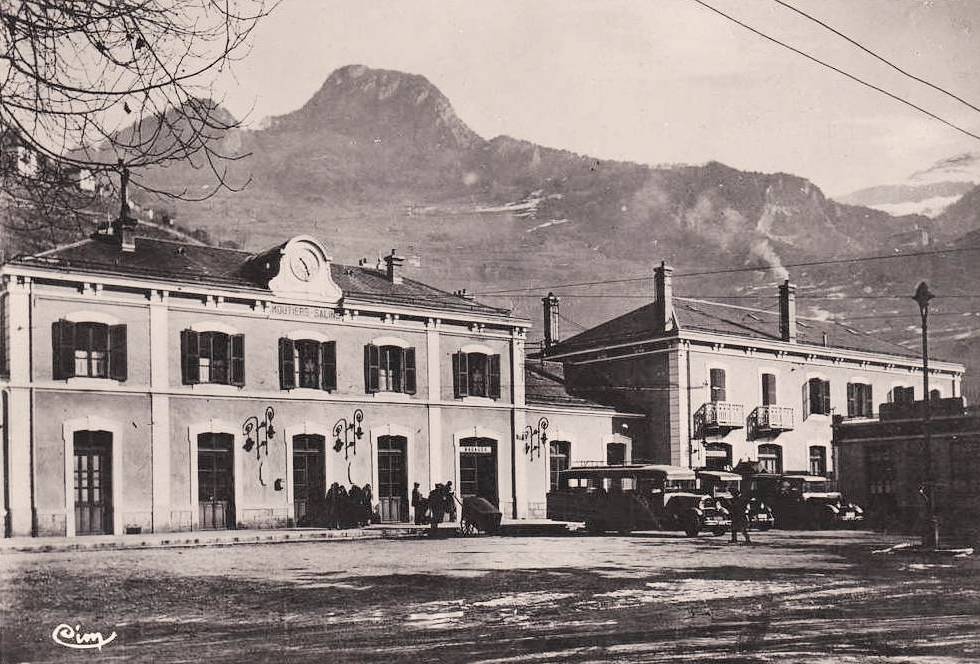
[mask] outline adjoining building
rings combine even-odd
[[[834,425],[834,444],[840,465],[839,486],[849,497],[865,506],[870,518],[882,526],[919,532],[923,530],[930,484],[934,487],[934,498],[943,533],[976,538],[980,533],[980,412],[966,406],[963,397],[931,400],[928,427],[924,418],[924,401],[918,401],[913,404],[883,404],[876,419],[836,418]]]
[[[631,423],[641,418],[566,392],[559,372],[531,371],[525,382],[526,319],[403,277],[400,258],[391,252],[380,269],[334,264],[318,240],[301,235],[260,254],[138,237],[133,224],[117,222],[111,231],[65,247],[12,260],[2,267],[0,381],[3,403],[2,510],[6,535],[65,535],[280,526],[302,522],[311,502],[333,483],[371,485],[380,519],[393,522],[410,520],[409,496],[415,482],[425,489],[452,479],[458,496],[480,495],[495,503],[510,519],[544,515],[548,487],[557,469],[573,462],[631,456]]]
[[[653,302],[567,339],[558,341],[547,309],[559,306],[555,297],[544,298],[546,339],[542,357],[561,363],[570,393],[613,407],[646,414],[648,431],[634,439],[634,457],[689,467],[732,468],[742,461],[754,461],[766,472],[802,471],[831,477],[836,465],[832,450],[832,414],[870,418],[884,403],[909,403],[920,397],[922,364],[915,353],[849,326],[797,316],[795,288],[788,280],[778,288],[778,309],[772,311],[673,296],[671,268],[662,263],[656,270]],[[935,361],[929,365],[932,397],[959,397],[963,364]]]

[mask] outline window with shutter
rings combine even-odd
[[[776,398],[776,378],[775,374],[767,373],[762,373],[762,405],[774,405],[777,403]]]
[[[280,388],[284,390],[293,389],[295,385],[294,343],[292,339],[284,338],[279,338],[279,366]]]
[[[74,376],[75,362],[74,354],[75,348],[75,325],[72,321],[60,320],[52,323],[53,376],[54,380],[63,380]]]
[[[500,375],[500,355],[496,354],[489,357],[489,396],[493,399],[499,399],[501,394]]]
[[[330,391],[336,390],[337,384],[336,359],[336,341],[329,341],[320,343],[321,359],[321,387],[323,390]]]
[[[830,381],[821,381],[822,414],[831,414]]]
[[[200,382],[200,344],[199,333],[190,329],[181,331],[182,380],[183,384],[195,384]]]
[[[458,398],[469,396],[468,384],[469,386],[468,375],[468,354],[461,352],[453,353],[454,396]]]
[[[726,401],[726,378],[724,369],[711,368],[709,373],[710,387],[711,402],[722,402]]]
[[[802,386],[802,416],[804,420],[810,415],[810,386],[809,382],[804,382]]]
[[[301,388],[319,389],[321,384],[320,376],[321,350],[319,342],[311,340],[295,340],[297,379],[296,384]]]
[[[482,353],[469,353],[467,356],[469,391],[470,396],[484,397],[488,397],[489,387],[488,356]]]
[[[854,417],[858,415],[857,397],[858,385],[851,383],[847,383],[847,415],[850,417]]]
[[[109,350],[108,365],[109,377],[115,380],[122,381],[126,381],[128,376],[127,345],[127,330],[126,325],[114,325],[109,327]]]
[[[873,398],[872,385],[866,383],[863,398],[863,412],[866,417],[873,417],[874,413],[873,406]]]
[[[416,394],[416,369],[415,348],[408,348],[403,351],[404,363],[404,369],[403,376],[404,380],[403,389],[404,393],[412,394]]]

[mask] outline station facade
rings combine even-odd
[[[498,505],[506,518],[544,517],[547,491],[557,470],[578,462],[631,459],[634,415],[567,393],[560,371],[526,371],[525,344],[529,323],[502,310],[404,278],[395,252],[376,268],[334,264],[315,238],[300,236],[260,254],[134,236],[134,228],[117,222],[111,231],[57,250],[11,260],[2,269],[2,304],[3,494],[4,531],[8,536],[109,534],[245,527],[279,527],[302,523],[313,500],[332,484],[371,486],[375,511],[383,522],[409,521],[409,497],[416,482],[424,493],[437,482],[453,481],[457,496],[479,495]]]
[[[671,268],[662,263],[656,270],[653,302],[560,342],[547,324],[543,357],[562,364],[570,392],[618,408],[645,413],[647,430],[637,440],[634,458],[697,468],[730,469],[745,461],[768,473],[801,472],[834,477],[833,416],[873,420],[884,404],[907,404],[922,398],[922,360],[913,352],[847,325],[797,316],[795,287],[787,281],[778,288],[778,309],[769,310],[673,296]],[[929,388],[933,399],[958,397],[965,367],[960,363],[931,360]],[[547,308],[559,306],[555,298],[544,298],[547,322]]]

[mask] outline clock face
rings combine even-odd
[[[319,270],[320,264],[319,258],[313,250],[308,248],[300,248],[289,258],[289,266],[294,276],[298,279],[305,282],[310,280],[316,275]]]

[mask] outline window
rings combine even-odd
[[[624,465],[626,462],[626,445],[623,443],[608,443],[607,448],[606,461],[607,465]]]
[[[818,378],[813,378],[803,384],[803,406],[804,418],[811,414],[821,414],[825,415],[830,414],[831,409],[830,400],[830,385],[829,381]]]
[[[910,386],[907,387],[903,386],[894,387],[889,394],[889,401],[893,403],[913,403],[915,398],[914,395],[914,387]]]
[[[377,346],[369,343],[365,348],[365,388],[368,393],[385,392],[400,392],[414,395],[416,391],[416,373],[415,348],[403,348],[396,346]]]
[[[847,413],[848,417],[873,417],[873,405],[872,386],[869,384],[855,383],[847,383]]]
[[[208,383],[244,386],[245,381],[244,368],[244,335],[212,331],[197,331],[188,329],[181,332],[182,380],[184,384]]]
[[[893,450],[887,446],[867,446],[865,453],[865,464],[869,495],[874,496],[894,495],[894,486],[897,475]]]
[[[771,444],[759,445],[758,452],[758,458],[763,473],[782,474],[782,451],[781,446]]]
[[[929,392],[930,396],[930,400],[938,400],[942,398],[940,389],[933,389]]]
[[[125,325],[109,325],[100,323],[60,320],[52,323],[53,376],[56,381],[74,377],[110,378],[121,381],[127,380],[127,333]]]
[[[724,443],[710,442],[705,444],[705,467],[710,470],[727,470],[731,468],[732,464],[732,445]]]
[[[827,468],[826,459],[826,448],[823,446],[811,446],[809,449],[810,474],[823,476],[826,475]]]
[[[456,398],[470,396],[488,397],[497,400],[500,396],[500,356],[474,352],[469,353],[457,352],[453,356],[454,394]]]
[[[776,395],[776,378],[775,374],[767,373],[763,373],[761,376],[762,400],[762,406],[773,405],[777,404]]]
[[[723,369],[713,368],[709,370],[710,392],[711,402],[722,402],[726,401],[726,375]]]
[[[558,487],[559,473],[570,468],[570,443],[566,441],[551,441],[549,444],[549,457],[550,491],[557,491]]]
[[[951,440],[950,447],[951,479],[953,492],[968,492],[972,497],[980,487],[980,439],[965,440]]]
[[[292,389],[296,387],[331,391],[336,389],[336,345],[334,341],[320,342],[315,340],[279,338],[279,368],[281,389]]]

